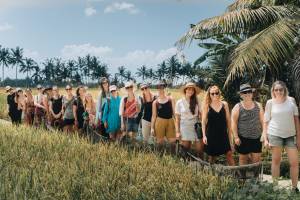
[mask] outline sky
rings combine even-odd
[[[226,8],[234,0],[116,0],[4,0],[0,0],[0,45],[11,48],[18,46],[23,47],[25,56],[33,58],[40,63],[46,58],[59,57],[65,60],[88,54],[95,55],[103,62],[108,64],[110,73],[115,73],[118,67],[123,65],[134,72],[139,67],[143,65],[154,68],[160,63],[178,52],[174,44],[189,28],[190,24],[194,24],[206,18],[222,14]],[[198,47],[196,41],[182,51],[189,63],[195,61],[204,51]],[[5,76],[14,77],[15,71],[11,69],[6,71]]]

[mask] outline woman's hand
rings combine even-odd
[[[238,137],[234,137],[234,142],[238,147],[241,143],[240,138],[237,136]]]
[[[180,131],[177,131],[176,133],[176,137],[177,139],[181,138],[181,134]]]
[[[104,122],[104,126],[106,130],[108,127],[108,123],[106,122]]]
[[[296,142],[298,150],[300,150],[300,137],[297,137],[296,135]]]
[[[153,128],[152,127],[150,132],[151,136],[155,137],[153,136],[155,136],[155,132]]]
[[[206,146],[207,144],[207,138],[204,134],[203,136],[203,142]]]
[[[121,131],[125,131],[125,127],[124,123],[121,123]]]

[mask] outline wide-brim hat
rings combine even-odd
[[[117,86],[115,85],[111,85],[109,88],[109,90],[110,92],[115,91],[117,90]]]
[[[143,83],[140,85],[140,89],[147,88],[149,87],[149,84],[145,83]]]
[[[182,86],[181,90],[184,94],[186,92],[184,91],[188,88],[194,88],[196,94],[198,95],[201,91],[202,90],[198,87],[197,86],[195,83],[189,82],[188,83],[183,86]]]
[[[125,88],[132,87],[134,86],[134,83],[131,81],[125,83]]]
[[[240,87],[240,89],[238,93],[242,93],[248,91],[250,91],[255,92],[255,88],[252,88],[250,84],[242,84]]]
[[[24,91],[20,88],[16,88],[16,90],[17,92],[22,91]]]
[[[5,89],[6,92],[8,92],[12,90],[13,88],[9,86],[6,86]]]

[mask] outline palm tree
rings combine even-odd
[[[167,72],[167,68],[166,61],[163,61],[162,63],[158,65],[158,69],[156,71],[154,78],[158,80],[161,80],[165,78]]]
[[[168,82],[173,84],[173,82],[174,82],[177,77],[178,79],[178,72],[181,66],[181,65],[176,57],[176,55],[173,56],[167,60],[167,76]]]
[[[23,49],[19,47],[14,48],[16,49],[11,49],[11,61],[10,63],[14,66],[16,67],[16,79],[17,81],[18,70],[18,66],[22,64],[23,62]]]
[[[126,68],[124,66],[120,66],[119,68],[118,66],[118,71],[117,75],[120,76],[120,81],[122,85],[123,83],[123,78],[125,78],[125,76]]]
[[[69,79],[73,80],[73,78],[77,70],[77,65],[75,60],[68,60],[66,63],[66,71],[67,69],[66,75],[67,73],[66,78],[71,78]]]
[[[42,79],[42,74],[39,66],[37,64],[34,68],[33,72],[32,77],[31,77],[34,83],[36,84],[40,83],[40,82]]]
[[[78,79],[79,75],[81,80],[82,79],[84,78],[84,70],[86,63],[85,59],[81,57],[78,57],[77,60],[77,70],[81,70],[80,71],[82,72],[78,73],[78,71],[77,71],[76,75]],[[84,80],[80,81],[83,82],[83,81]]]
[[[125,71],[124,77],[126,80],[127,81],[134,80],[134,76],[133,78],[132,74],[130,70],[126,70],[128,71]]]
[[[53,59],[47,59],[41,64],[45,67],[44,68],[42,71],[43,76],[44,76],[47,81],[53,82],[53,80],[55,76],[55,60]]]
[[[144,65],[139,68],[137,70],[136,74],[137,76],[142,78],[142,80],[146,80],[145,79],[147,75],[147,70],[148,70],[146,66]]]
[[[188,41],[195,39],[202,41],[208,39],[212,39],[218,35],[227,36],[237,35],[245,39],[234,48],[230,56],[231,60],[227,69],[228,71],[225,83],[227,86],[230,81],[247,74],[253,77],[260,71],[260,66],[265,65],[272,73],[272,75],[276,77],[281,68],[283,62],[292,57],[295,47],[294,37],[299,36],[297,32],[297,25],[299,25],[299,1],[289,0],[276,0],[272,1],[266,0],[237,0],[228,7],[225,14],[200,21],[197,25],[192,26],[190,30],[177,42],[178,46],[183,48]]]
[[[19,71],[20,72],[28,74],[26,75],[27,83],[27,87],[29,87],[29,82],[28,84],[29,77],[29,73],[34,70],[37,65],[37,63],[31,58],[25,58],[21,65],[21,67]]]
[[[10,62],[10,53],[8,48],[0,48],[0,63],[2,66],[2,82],[4,85],[4,78],[5,80],[4,74],[5,68],[7,68]]]

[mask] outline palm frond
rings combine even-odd
[[[271,6],[267,7],[261,7],[257,9],[252,10],[244,9],[223,14],[223,15],[203,20],[196,25],[192,28],[176,43],[176,47],[183,48],[189,40],[190,43],[193,39],[198,39],[203,40],[219,34],[240,34],[247,33],[260,28],[262,30],[277,21],[285,17],[290,17],[295,13],[287,7],[283,6]]]
[[[236,0],[236,1],[227,7],[227,11],[231,12],[235,10],[238,10],[248,8],[257,8],[261,6],[262,4],[262,0]]]
[[[291,54],[294,48],[294,39],[297,35],[297,31],[296,27],[287,20],[281,20],[264,30],[251,37],[245,41],[239,44],[232,54],[232,61],[229,67],[228,76],[225,85],[236,77],[242,76],[245,72],[249,73],[253,75],[257,71],[260,62],[265,63],[269,68],[279,66],[281,61],[288,58]]]

